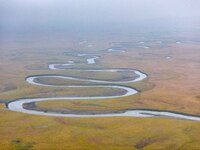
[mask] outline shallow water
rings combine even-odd
[[[83,71],[106,72],[123,72],[121,71],[127,72],[125,71],[133,72],[133,75],[137,74],[137,77],[127,81],[111,81],[103,80],[87,79],[75,77],[71,77],[59,75],[45,75],[31,76],[26,78],[26,81],[30,84],[38,86],[55,87],[59,88],[60,87],[69,87],[67,88],[74,87],[84,88],[87,87],[96,87],[107,88],[122,89],[127,92],[124,93],[124,94],[112,96],[97,96],[75,97],[53,97],[39,98],[35,98],[19,99],[8,104],[8,108],[13,111],[25,113],[29,114],[42,115],[50,116],[73,117],[115,117],[119,116],[140,117],[165,117],[190,120],[196,121],[200,121],[200,117],[196,116],[188,115],[186,115],[179,113],[165,111],[147,110],[140,110],[142,109],[134,110],[126,110],[122,112],[121,111],[117,113],[99,114],[87,114],[89,115],[83,114],[85,115],[77,114],[67,114],[50,112],[46,112],[35,110],[28,110],[23,107],[23,104],[41,101],[62,100],[82,100],[86,99],[88,100],[103,99],[118,98],[128,96],[130,96],[138,93],[138,91],[137,90],[130,87],[128,87],[120,85],[52,85],[36,82],[38,78],[44,78],[48,77],[57,78],[68,80],[88,81],[99,84],[97,83],[111,83],[109,84],[118,83],[125,83],[136,82],[141,81],[147,78],[147,75],[137,70],[131,69],[84,69]],[[76,64],[72,61],[68,61],[68,63],[58,64],[49,64],[49,69],[54,70],[64,70],[57,67],[59,66],[67,66],[74,65]],[[96,63],[95,60],[96,59],[100,57],[95,56],[94,57],[88,59],[87,60],[88,64],[92,64]],[[87,54],[81,54],[78,56],[87,56]]]
[[[87,60],[87,64],[95,64],[97,62],[95,60],[99,58],[100,57],[95,56],[91,58],[88,58]]]

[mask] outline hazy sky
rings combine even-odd
[[[106,28],[106,26],[114,27],[117,26],[137,23],[141,21],[146,20],[161,18],[194,17],[200,17],[200,0],[0,0],[0,30],[13,29],[24,29],[38,28],[42,29],[49,28],[58,29],[78,27],[82,28],[86,27],[90,28]]]

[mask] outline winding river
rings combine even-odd
[[[106,99],[117,98],[129,96],[139,93],[137,90],[130,87],[115,84],[120,83],[131,83],[141,81],[147,78],[147,75],[138,70],[130,69],[72,69],[74,70],[78,70],[92,72],[130,72],[133,74],[133,78],[123,81],[111,81],[96,79],[92,79],[75,77],[60,75],[44,75],[28,76],[25,81],[35,86],[54,87],[79,88],[94,87],[107,88],[118,89],[126,91],[122,95],[108,96],[96,96],[76,97],[72,97],[68,96],[62,97],[54,97],[38,98],[34,98],[18,99],[9,103],[8,103],[7,107],[12,111],[20,112],[29,114],[42,115],[51,116],[74,117],[113,117],[118,116],[141,117],[164,117],[182,119],[197,121],[200,121],[200,116],[195,116],[178,113],[166,111],[154,110],[144,110],[140,109],[130,110],[126,110],[118,112],[105,114],[86,114],[80,115],[82,114],[65,113],[49,112],[37,110],[33,110],[27,109],[23,107],[24,104],[37,102],[41,101],[70,100],[82,100],[87,99],[85,100]],[[65,80],[88,81],[86,82],[97,83],[94,85],[53,85],[41,83],[36,79],[45,78],[59,78]],[[64,70],[62,69],[69,70],[61,67],[72,66],[76,64],[72,61],[68,61],[67,63],[59,64],[49,64],[49,69],[54,70]],[[87,59],[87,64],[94,64],[99,57],[94,55],[93,57],[91,54],[91,58]],[[89,54],[80,54],[78,56],[86,56]],[[103,85],[100,83],[107,83],[110,85]]]

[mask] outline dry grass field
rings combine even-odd
[[[31,115],[9,111],[4,104],[10,101],[21,98],[30,97],[45,97],[69,95],[70,96],[100,95],[109,94],[113,95],[123,91],[110,89],[94,88],[81,89],[75,88],[60,88],[40,87],[28,84],[25,80],[26,76],[44,74],[58,74],[76,76],[88,77],[86,73],[67,70],[48,70],[48,63],[63,63],[72,60],[78,63],[77,68],[130,68],[140,70],[148,74],[148,78],[141,82],[122,84],[116,85],[124,85],[136,88],[141,92],[132,96],[114,99],[63,101],[49,101],[37,102],[36,106],[41,109],[52,110],[82,110],[112,112],[112,111],[138,108],[147,109],[153,109],[173,111],[190,114],[200,115],[200,43],[196,42],[184,42],[177,44],[174,37],[166,37],[162,39],[163,43],[156,43],[157,39],[151,40],[146,39],[146,45],[151,48],[147,49],[135,46],[140,39],[134,38],[104,38],[94,37],[87,42],[94,47],[89,47],[85,44],[81,45],[77,39],[73,38],[57,39],[57,41],[45,40],[38,41],[28,40],[22,40],[11,42],[4,42],[0,49],[1,53],[0,58],[0,103],[0,143],[0,150],[69,150],[73,149],[82,150],[95,149],[152,150],[166,150],[170,149],[177,150],[200,150],[200,122],[182,120],[165,118],[145,118],[127,117],[81,118],[47,117],[48,116]],[[89,77],[94,79],[119,80],[123,78],[130,78],[130,74],[117,73],[93,73]],[[107,53],[105,49],[112,46],[115,41],[128,41],[126,53]],[[95,65],[81,65],[87,61],[82,57],[74,55],[76,53],[86,53],[103,54]],[[59,79],[45,79],[42,82],[62,84],[91,84],[91,83],[80,81],[63,81]]]

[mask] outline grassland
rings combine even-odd
[[[163,118],[139,118],[123,117],[101,118],[70,118],[39,116],[18,113],[7,110],[4,104],[0,104],[0,149],[5,150],[32,150],[77,149],[134,149],[138,150],[143,149],[152,150],[161,149],[166,150],[171,149],[178,150],[196,150],[200,149],[200,142],[199,138],[200,130],[200,123],[191,121]],[[139,49],[133,46],[128,48],[126,53],[110,53],[102,56],[95,65],[78,65],[77,68],[135,68],[148,73],[148,79],[142,82],[124,85],[133,87],[141,91],[139,94],[132,96],[122,98],[106,100],[53,101],[49,102],[37,102],[36,106],[50,110],[57,109],[86,110],[109,111],[138,108],[159,109],[174,111],[192,114],[200,115],[200,70],[199,53],[200,44],[193,42],[177,44],[165,37],[162,44],[155,44],[153,40],[147,43],[150,49]],[[86,62],[83,58],[72,55],[66,55],[66,53],[100,53],[108,47],[113,46],[108,44],[116,41],[120,41],[121,38],[99,39],[96,37],[89,42],[94,45],[91,49],[86,46],[77,44],[78,41],[70,38],[64,41],[59,39],[53,42],[50,41],[41,43],[36,41],[15,42],[7,43],[1,47],[0,64],[0,98],[1,102],[6,102],[16,99],[26,97],[44,97],[68,95],[76,95],[78,90],[78,95],[112,94],[116,94],[120,91],[114,91],[110,89],[99,89],[94,90],[90,88],[86,90],[74,88],[75,89],[58,88],[60,89],[39,87],[25,83],[25,77],[30,75],[45,74],[53,74],[74,75],[78,72],[60,71],[52,71],[48,69],[48,63],[53,63],[66,62],[70,60],[81,63]],[[93,74],[91,77],[106,79],[113,77],[117,80],[123,77],[125,74],[103,74]],[[47,79],[43,82],[62,84],[71,84],[71,81],[62,81],[58,79]],[[166,60],[167,55],[172,57]],[[86,82],[80,82],[83,84],[90,84]],[[127,37],[122,40],[129,40]]]
[[[71,149],[110,149],[128,149],[132,150],[145,149],[182,149],[180,150],[196,149],[200,148],[199,141],[200,127],[198,122],[196,122],[171,119],[151,118],[131,118],[127,117],[99,118],[71,118],[53,117],[37,116],[18,113],[7,110],[1,105],[0,115],[1,119],[0,125],[1,127],[0,133],[1,133],[1,150],[8,149],[26,150],[30,149],[37,150],[49,150],[58,149],[62,150]]]

